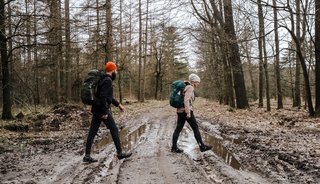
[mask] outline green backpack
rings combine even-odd
[[[99,81],[103,72],[99,71],[100,70],[92,69],[94,70],[90,70],[85,78],[81,88],[81,99],[84,104],[89,105],[93,105],[95,98],[96,100],[96,95],[98,84]]]
[[[183,81],[181,80],[177,80],[172,83],[170,93],[170,105],[175,108],[180,108],[184,107],[184,90],[186,86],[186,83]]]

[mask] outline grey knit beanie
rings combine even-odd
[[[190,74],[189,77],[189,81],[192,82],[200,82],[200,77],[198,75],[194,74]]]

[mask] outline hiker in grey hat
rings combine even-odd
[[[211,149],[213,147],[209,145],[205,145],[202,140],[201,136],[197,122],[193,113],[193,108],[192,104],[195,99],[194,90],[196,88],[200,85],[200,81],[201,81],[199,76],[195,74],[190,74],[189,77],[189,81],[185,82],[186,86],[184,90],[184,107],[180,108],[177,108],[177,117],[178,115],[177,125],[173,135],[171,152],[177,153],[181,153],[184,151],[183,150],[177,147],[177,143],[179,135],[184,126],[186,120],[188,122],[192,129],[194,133],[195,138],[200,148],[201,153]]]

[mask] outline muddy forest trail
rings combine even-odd
[[[121,184],[203,184],[212,183],[227,184],[237,183],[241,184],[294,183],[319,183],[319,160],[320,156],[319,133],[319,124],[317,120],[303,119],[305,113],[294,112],[302,122],[300,123],[295,119],[288,119],[293,116],[286,111],[266,116],[265,113],[246,111],[229,112],[223,107],[200,100],[195,114],[204,142],[213,146],[212,150],[202,153],[199,149],[190,126],[186,123],[178,141],[178,147],[184,150],[184,153],[171,153],[172,135],[176,125],[176,114],[174,109],[164,102],[160,102],[138,105],[127,105],[128,111],[121,115],[115,115],[117,124],[120,129],[120,135],[124,151],[129,151],[134,153],[129,159],[117,160],[115,148],[108,129],[102,124],[94,142],[92,156],[100,161],[90,164],[82,163],[85,141],[91,116],[88,110],[76,105],[63,105],[55,107],[47,114],[25,117],[23,121],[37,122],[41,120],[44,124],[41,131],[32,129],[27,132],[14,132],[1,129],[0,162],[0,183],[7,184],[33,183],[94,184],[104,183]],[[132,114],[132,109],[140,109]],[[200,105],[207,108],[200,110]],[[12,144],[17,145],[11,149]]]
[[[146,120],[147,129],[134,151],[134,155],[123,163],[120,168],[117,182],[126,184],[135,183],[161,183],[165,184],[176,183],[235,183],[239,182],[244,183],[257,183],[266,182],[266,180],[259,178],[259,176],[253,174],[252,176],[248,173],[236,171],[222,161],[218,161],[219,158],[210,159],[210,157],[215,157],[211,150],[205,154],[200,152],[189,126],[185,127],[186,131],[181,133],[179,146],[186,151],[184,154],[171,153],[170,150],[172,138],[172,133],[175,127],[176,116],[173,110],[167,107],[162,107],[150,111],[143,116]],[[215,166],[213,162],[219,163]]]
[[[258,175],[250,172],[234,169],[217,156],[211,151],[201,154],[193,136],[193,132],[187,123],[181,135],[178,143],[181,148],[185,150],[184,154],[171,153],[170,150],[172,134],[175,127],[176,115],[173,109],[163,106],[144,112],[128,122],[129,126],[121,130],[121,138],[125,149],[133,152],[133,156],[120,162],[115,156],[115,151],[113,143],[109,137],[103,138],[95,144],[95,154],[92,155],[99,159],[99,163],[85,164],[81,161],[82,157],[68,158],[64,165],[58,165],[58,169],[53,174],[52,179],[43,181],[43,183],[110,183],[131,184],[142,183],[151,184],[155,183],[159,184],[192,183],[202,184],[213,183],[270,183]],[[50,179],[50,176],[45,177]]]

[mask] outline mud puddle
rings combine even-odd
[[[202,132],[202,134],[204,142],[208,144],[213,146],[212,151],[217,155],[223,159],[225,163],[226,163],[235,169],[240,170],[241,170],[241,165],[235,158],[230,151],[229,151],[221,144],[221,140],[216,138],[215,137],[208,134]],[[236,139],[234,139],[233,142],[241,142],[240,140]]]
[[[225,148],[221,143],[221,140],[204,132],[201,132],[202,137],[204,142],[207,144],[214,146],[211,150],[218,156],[222,158],[224,162],[231,166],[233,168],[237,170],[242,170],[242,166],[241,165],[232,154],[232,153]],[[197,143],[194,137],[193,131],[189,129],[182,129],[180,141],[182,143],[185,154],[186,152],[193,160],[197,160],[196,161],[201,159],[201,155],[198,144]],[[239,142],[240,140],[235,139],[234,142]]]
[[[120,138],[123,150],[131,150],[137,142],[141,136],[141,135],[145,133],[146,129],[146,124],[142,125],[134,131],[130,133],[130,130],[127,128],[122,129],[120,132]],[[100,152],[103,149],[109,144],[114,142],[113,141],[110,133],[108,136],[104,138],[103,138],[96,143],[95,144],[93,148],[93,151],[96,153]]]

